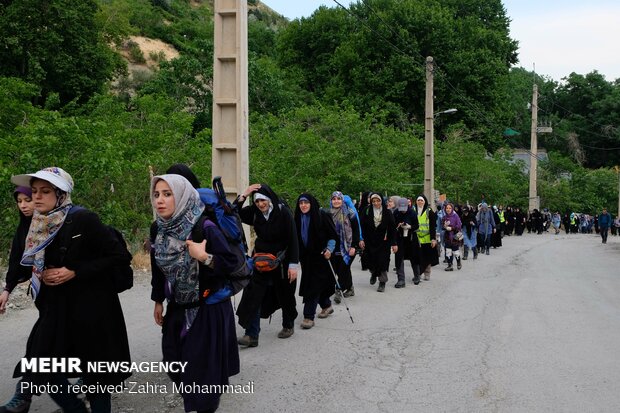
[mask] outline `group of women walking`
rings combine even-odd
[[[397,277],[396,288],[406,287],[405,261],[410,261],[414,285],[430,280],[432,266],[438,265],[442,248],[447,271],[460,270],[471,252],[476,260],[479,253],[489,254],[490,248],[501,246],[501,229],[512,230],[504,212],[482,203],[476,208],[443,203],[436,214],[423,194],[413,199],[394,197],[387,200],[374,191],[363,195],[358,206],[343,192],[334,190],[325,209],[311,193],[300,193],[292,209],[266,184],[252,184],[232,204],[242,222],[253,227],[256,237],[251,255],[264,259],[243,291],[236,315],[230,299],[236,292],[228,276],[238,268],[239,260],[229,239],[218,224],[216,212],[200,198],[200,181],[186,165],[176,164],[165,173],[151,178],[150,197],[155,218],[150,228],[153,316],[155,324],[161,327],[163,361],[187,363],[182,372],[169,374],[174,384],[225,385],[240,371],[239,347],[257,347],[259,342],[260,321],[282,308],[282,330],[277,334],[282,340],[293,336],[297,314],[295,297],[299,268],[301,272],[299,295],[303,300],[302,329],[314,328],[316,318],[323,319],[334,313],[333,304],[356,295],[350,266],[359,254],[362,268],[370,272],[370,284],[384,293],[393,253]],[[128,265],[126,248],[95,213],[74,205],[71,199],[74,184],[71,175],[55,166],[29,174],[13,176],[14,196],[21,218],[13,240],[5,289],[0,296],[0,313],[4,313],[11,293],[18,283],[30,280],[30,290],[39,314],[25,347],[25,358],[74,357],[82,361],[131,361],[124,316],[112,276],[115,267]],[[86,384],[117,385],[129,377],[130,373],[42,373],[22,370],[18,364],[13,375],[22,382],[67,386],[72,378]],[[212,412],[219,408],[220,392],[184,392],[183,397],[185,411]],[[49,394],[65,412],[88,412],[84,401],[68,391]],[[13,398],[0,409],[7,412],[28,412],[33,395],[18,384]],[[110,391],[86,393],[92,413],[112,412]],[[518,208],[514,213],[516,233],[522,231]],[[244,336],[236,338],[235,316],[244,330]]]

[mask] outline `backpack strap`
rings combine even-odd
[[[68,212],[62,227],[70,226],[63,231],[61,231],[62,237],[60,237],[61,245],[59,249],[60,257],[60,262],[63,266],[65,258],[68,251],[70,232],[69,228],[73,223],[74,214],[87,209],[77,205],[73,205]]]

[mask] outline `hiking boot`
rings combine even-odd
[[[377,287],[377,292],[384,292],[385,290],[385,282],[380,282],[378,288]]]
[[[460,258],[457,258],[457,268],[459,271],[462,267],[461,260]]]
[[[314,320],[304,318],[300,325],[302,329],[308,329],[312,328],[315,324]]]
[[[374,285],[376,283],[377,277],[375,275],[371,275],[370,280],[370,285]]]
[[[394,287],[397,288],[404,288],[406,286],[405,281],[399,280],[395,285]]]
[[[420,276],[421,275],[418,274],[414,275],[414,276],[412,280],[414,284],[414,285],[418,285],[420,282]]]
[[[445,269],[445,271],[453,271],[453,267],[452,264],[449,264]]]
[[[31,402],[30,400],[25,399],[23,395],[16,392],[11,399],[4,405],[0,407],[0,412],[3,413],[7,412],[16,413],[27,413],[29,410]]]
[[[291,328],[282,328],[282,330],[277,334],[278,338],[282,338],[283,339],[291,337],[294,333],[294,329],[293,327]]]
[[[320,310],[322,311],[318,314],[318,318],[324,319],[325,318],[334,313],[334,310],[331,305],[330,307]]]
[[[341,294],[342,294],[340,290],[336,290],[334,297],[334,303],[336,304],[340,304],[341,302]]]
[[[429,281],[430,279],[430,275],[429,273],[425,273],[424,276],[424,281]]]
[[[244,335],[244,336],[238,339],[238,343],[240,346],[249,347],[257,347],[258,345],[258,337],[253,337],[246,335]]]
[[[485,254],[487,255],[491,255],[490,254],[489,248],[486,248]]]
[[[346,297],[346,298],[355,296],[354,288],[352,285],[351,288],[347,289],[344,293],[343,296]]]

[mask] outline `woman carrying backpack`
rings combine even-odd
[[[205,208],[196,191],[187,179],[179,175],[169,174],[154,177],[151,182],[151,201],[157,217],[151,228],[151,246],[152,288],[151,299],[155,302],[154,311],[155,322],[162,327],[163,360],[188,362],[182,373],[170,373],[170,378],[178,385],[227,385],[230,377],[240,372],[239,355],[236,340],[234,315],[230,297],[232,293],[226,282],[226,274],[234,270],[236,259],[221,231],[213,221],[201,219]],[[185,411],[212,412],[218,409],[221,393],[215,392],[189,392],[183,394]],[[205,239],[201,243],[194,242],[190,239],[195,230]],[[163,301],[167,301],[165,317]]]
[[[83,208],[73,213],[71,195],[73,188],[73,178],[59,167],[49,167],[32,174],[13,176],[11,180],[17,185],[30,186],[35,204],[35,209],[27,237],[21,264],[32,268],[31,290],[39,315],[28,340],[25,358],[54,357],[75,357],[80,359],[82,372],[47,374],[21,370],[20,364],[15,371],[15,376],[22,376],[24,381],[41,385],[50,384],[66,389],[70,377],[82,377],[85,385],[120,385],[131,373],[107,373],[91,372],[86,369],[87,363],[101,361],[130,362],[128,341],[123,313],[110,271],[111,267],[126,265],[126,250],[99,219],[96,214]],[[77,412],[87,412],[85,405],[73,392],[58,392],[48,394],[64,411]],[[93,413],[111,412],[111,394],[107,392],[86,393]]]
[[[361,230],[357,213],[353,206],[347,204],[347,197],[341,191],[334,191],[332,195],[330,203],[330,211],[337,233],[338,247],[332,258],[332,262],[342,291],[335,294],[334,301],[338,304],[341,299],[339,293],[346,297],[351,297],[355,295],[351,270],[351,265],[355,257],[357,248],[361,237]]]

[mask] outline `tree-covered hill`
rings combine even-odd
[[[458,108],[456,115],[436,118],[436,188],[458,202],[478,202],[482,194],[497,203],[527,206],[528,180],[519,167],[509,162],[511,148],[529,147],[530,113],[526,104],[530,101],[534,74],[518,68],[518,43],[509,36],[510,19],[499,0],[363,0],[346,9],[322,7],[309,17],[290,22],[258,1],[249,1],[250,180],[267,182],[291,198],[308,189],[323,201],[334,188],[353,194],[371,189],[391,194],[413,195],[422,191],[424,119],[424,58],[435,57],[435,110]],[[63,166],[76,180],[75,201],[99,212],[104,221],[123,229],[135,242],[144,237],[152,216],[148,195],[149,167],[160,174],[173,162],[189,163],[206,183],[210,178],[213,38],[213,1],[181,0],[0,0],[0,194],[5,213],[0,238],[0,245],[6,247],[16,223],[10,176],[52,165]],[[540,143],[550,151],[550,161],[541,165],[539,192],[544,207],[595,212],[603,205],[614,206],[617,199],[617,176],[611,167],[620,163],[620,82],[609,82],[596,72],[583,75],[572,73],[561,84],[539,76],[539,118],[554,125],[554,133],[540,136]],[[179,53],[177,58],[141,49],[132,38],[161,41]],[[522,133],[506,139],[501,133],[509,127]]]

